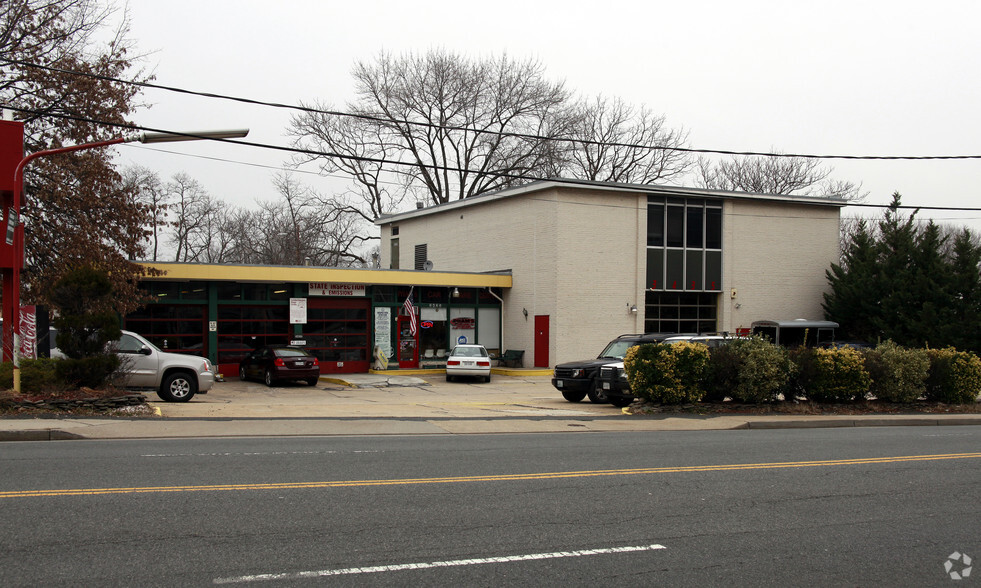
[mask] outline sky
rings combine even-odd
[[[692,148],[834,155],[981,155],[981,3],[974,1],[848,1],[799,2],[750,0],[667,2],[657,0],[448,2],[431,0],[338,2],[303,0],[130,0],[131,36],[156,84],[285,104],[322,101],[340,110],[354,97],[351,71],[356,61],[373,61],[383,50],[397,55],[442,49],[474,58],[508,56],[541,61],[549,78],[584,96],[616,97],[665,115],[667,126],[685,128]],[[271,178],[290,156],[280,151],[205,142],[120,146],[120,163],[149,166],[166,179],[181,171],[198,180],[211,195],[240,207],[276,198]],[[837,179],[861,182],[869,204],[887,204],[898,190],[907,205],[981,208],[981,159],[944,161],[825,161]],[[152,106],[132,117],[141,126],[178,131],[250,127],[249,141],[287,147],[290,111],[147,89],[142,98]],[[981,231],[981,212],[921,211],[919,216]],[[346,181],[304,173],[297,177],[324,194],[345,189]],[[882,211],[848,207],[842,216],[875,215]]]

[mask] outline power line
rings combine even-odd
[[[914,161],[935,160],[970,160],[981,159],[981,155],[930,155],[922,156],[900,155],[872,155],[798,154],[680,147],[668,147],[557,137],[469,128],[449,125],[439,125],[426,122],[394,119],[365,114],[326,110],[303,106],[286,104],[185,89],[177,87],[123,79],[107,76],[52,67],[20,60],[2,58],[5,63],[55,72],[86,77],[124,84],[202,97],[233,101],[247,104],[294,110],[323,115],[357,118],[374,122],[403,124],[445,130],[461,131],[515,138],[576,143],[586,145],[620,147],[638,149],[673,151],[702,154],[783,158],[848,160],[910,160]]]
[[[96,124],[115,128],[181,135],[220,142],[279,151],[352,160],[371,163],[418,167],[424,167],[438,171],[473,172],[469,169],[417,162],[407,162],[326,152],[231,139],[207,137],[197,137],[193,134],[136,125],[127,125],[57,113],[49,113],[14,107],[2,107],[21,112]],[[571,185],[583,185],[583,180],[564,178],[549,178],[490,171],[484,171],[485,174],[509,179],[531,181],[542,181],[546,180]],[[899,205],[898,209],[943,210],[972,212],[981,210],[981,208],[945,207]],[[834,201],[838,206],[849,207],[889,208],[891,205],[883,205],[852,203],[844,201]],[[250,165],[240,161],[244,165]]]

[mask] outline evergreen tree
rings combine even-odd
[[[949,323],[951,327],[949,344],[961,350],[981,353],[981,270],[981,245],[968,229],[964,229],[954,238],[949,268],[949,293],[951,300],[952,315]]]
[[[879,272],[880,271],[877,245],[865,221],[860,220],[845,246],[841,264],[833,264],[826,274],[832,290],[823,295],[824,301],[822,305],[827,319],[834,320],[840,324],[841,328],[839,332],[843,338],[876,341],[881,334],[875,325],[880,324],[878,318],[882,311]]]
[[[879,231],[878,252],[880,263],[880,275],[879,280],[882,296],[880,300],[882,311],[872,318],[874,326],[884,340],[891,339],[901,344],[905,344],[912,339],[911,322],[918,314],[919,310],[910,288],[914,278],[914,262],[916,247],[915,211],[906,218],[900,213],[901,197],[898,192],[893,194],[893,199],[883,218],[878,224]]]
[[[949,291],[950,273],[943,255],[946,237],[941,236],[939,227],[931,221],[916,236],[916,245],[911,257],[909,289],[909,307],[906,311],[908,335],[904,345],[919,347],[935,345],[937,341],[949,340],[953,317],[953,306]]]

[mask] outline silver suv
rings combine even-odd
[[[122,331],[122,337],[110,347],[120,357],[121,363],[118,383],[126,388],[155,390],[160,399],[169,402],[187,402],[197,393],[205,393],[213,387],[215,379],[210,360],[199,356],[166,352],[159,349],[146,339],[134,332]]]

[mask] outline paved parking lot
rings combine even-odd
[[[195,396],[189,403],[153,402],[164,417],[292,418],[300,417],[425,418],[469,418],[515,416],[622,416],[621,410],[609,405],[595,405],[588,402],[568,403],[551,385],[550,376],[508,376],[494,375],[491,382],[463,381],[446,382],[442,375],[412,376],[389,376],[352,374],[324,376],[317,386],[289,383],[270,388],[261,383],[239,381],[236,377],[216,384],[208,394]]]

